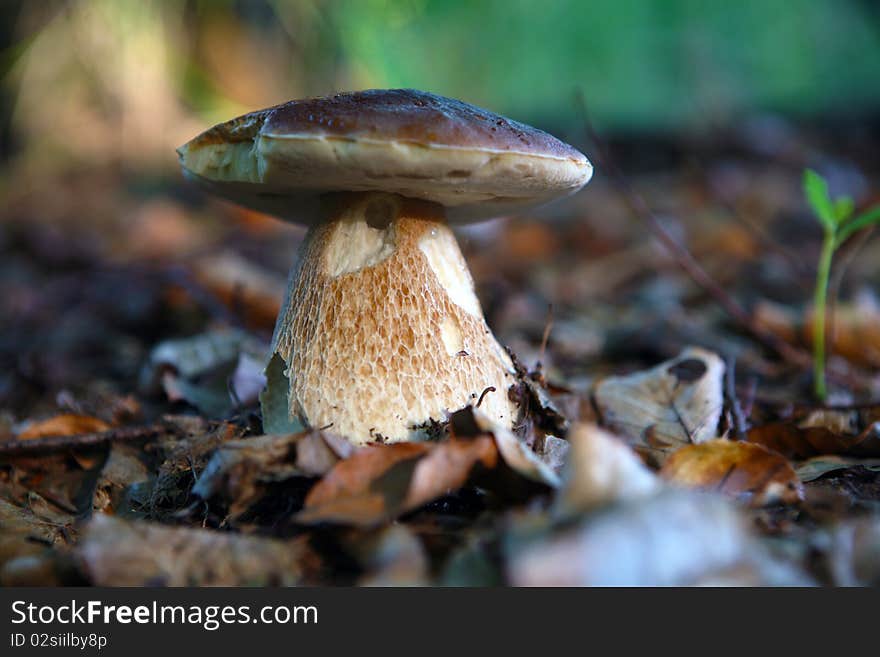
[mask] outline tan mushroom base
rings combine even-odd
[[[514,379],[513,365],[485,323],[468,268],[439,205],[379,193],[347,194],[326,221],[310,229],[289,284],[288,297],[277,324],[273,344],[273,362],[268,369],[263,414],[279,412],[265,401],[282,399],[281,410],[286,406],[288,419],[299,418],[312,427],[326,427],[356,443],[406,441],[420,438],[431,423],[445,421],[448,412],[479,402],[481,410],[508,428],[516,421],[517,407],[507,396]]]

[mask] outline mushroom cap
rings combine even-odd
[[[369,90],[290,102],[242,116],[209,129],[177,150],[185,175],[229,200],[299,223],[312,224],[319,218],[320,198],[329,193],[381,191],[438,203],[445,206],[449,221],[465,223],[534,206],[577,191],[589,181],[593,167],[582,153],[547,133],[463,102],[422,91],[406,90]]]

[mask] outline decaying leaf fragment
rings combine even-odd
[[[597,384],[594,397],[605,424],[617,433],[627,438],[636,449],[644,454],[654,463],[661,464],[670,453],[682,445],[703,443],[716,437],[718,424],[723,408],[723,388],[724,362],[718,355],[703,349],[692,347],[683,351],[680,355],[649,370],[625,376],[608,377]]]
[[[65,531],[65,524],[73,522],[74,516],[66,513],[66,517],[58,517],[57,512],[48,517],[39,513],[40,508],[24,508],[0,499],[0,566],[13,559],[23,556],[28,556],[42,553],[49,545],[65,544],[69,535]],[[39,496],[35,494],[32,497],[33,502],[46,504]]]
[[[746,442],[717,439],[697,445],[690,445],[680,448],[667,459],[660,474],[669,481],[683,486],[713,490],[749,501],[754,507],[777,502],[794,503],[803,497],[802,487],[792,466],[784,457],[762,446]]]
[[[173,528],[142,521],[125,521],[97,513],[87,525],[76,552],[85,574],[92,583],[99,586],[142,586],[146,585],[189,586],[293,585],[299,583],[303,572],[301,561],[308,551],[304,540],[283,541],[245,536],[195,528]]]
[[[296,477],[319,477],[330,471],[340,458],[350,455],[353,449],[348,441],[317,431],[312,430],[288,435],[268,435],[226,442],[213,455],[192,490],[194,494],[206,501],[218,495],[229,504],[229,512],[232,517],[237,517],[266,493],[268,485]]]
[[[593,424],[579,423],[573,426],[568,437],[571,447],[563,486],[558,503],[561,512],[586,511],[615,502],[646,497],[657,493],[663,485],[654,473],[647,468],[631,448],[622,440]]]

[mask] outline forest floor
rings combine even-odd
[[[609,143],[610,162],[596,161],[596,178],[577,196],[539,212],[482,223],[458,232],[489,324],[522,365],[513,393],[526,410],[514,432],[491,426],[468,408],[453,414],[434,442],[353,447],[336,435],[314,429],[288,436],[263,436],[257,398],[268,343],[302,230],[207,198],[181,184],[139,180],[115,170],[87,171],[40,183],[10,183],[0,222],[0,584],[417,584],[853,585],[880,584],[880,240],[859,234],[838,252],[832,277],[827,400],[820,404],[813,395],[810,316],[821,231],[804,199],[801,180],[805,165],[820,170],[833,188],[869,205],[879,199],[878,126],[847,122],[802,126],[754,120],[737,132],[690,138],[633,137]],[[627,190],[607,175],[613,161],[626,174]],[[706,279],[680,267],[683,257],[696,262]],[[681,247],[672,253],[658,237],[662,232]]]

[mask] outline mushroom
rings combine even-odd
[[[266,431],[274,431],[297,419],[314,427],[328,427],[355,443],[413,440],[452,411],[473,403],[496,422],[511,428],[519,411],[507,395],[515,375],[511,360],[487,326],[466,264],[450,227],[537,205],[580,189],[589,180],[593,168],[582,153],[544,132],[462,102],[417,90],[371,90],[290,102],[240,117],[209,129],[177,150],[185,176],[226,199],[309,226],[275,329],[262,404]]]

